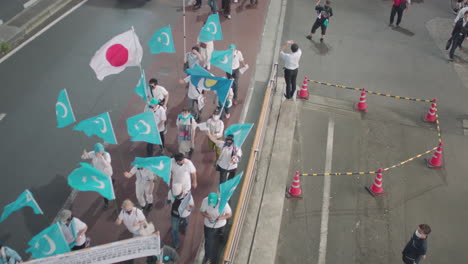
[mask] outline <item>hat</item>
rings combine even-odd
[[[58,219],[58,221],[62,222],[64,224],[69,220],[72,215],[72,212],[69,210],[65,209],[65,210],[60,211],[57,217]]]
[[[231,140],[229,141],[234,141],[234,136],[231,134],[230,134],[226,136],[225,141]]]
[[[152,98],[149,103],[150,106],[154,105],[158,105],[159,104],[159,100],[155,98]]]
[[[178,195],[182,194],[182,184],[178,183],[176,183],[172,185],[172,194],[175,196],[180,196]]]
[[[236,49],[236,45],[234,44],[232,44],[228,47],[231,49]]]
[[[213,115],[219,115],[220,113],[220,109],[216,108],[213,113]]]
[[[208,205],[213,206],[215,206],[218,202],[218,194],[213,192],[208,195]]]
[[[98,143],[97,142],[94,146],[94,152],[97,152],[95,153],[100,152],[105,150],[105,149],[103,145],[104,144]]]

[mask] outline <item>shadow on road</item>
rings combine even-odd
[[[416,34],[411,31],[400,26],[401,27],[394,27],[392,28],[393,30],[401,33],[408,36],[412,36],[411,37],[415,35]]]

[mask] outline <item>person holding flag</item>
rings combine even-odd
[[[223,137],[224,127],[224,123],[221,119],[220,116],[221,118],[220,110],[216,109],[213,114],[211,118],[207,120],[206,124],[207,128],[208,128],[207,133],[217,140],[219,140]],[[215,151],[216,155],[215,156],[215,165],[216,167],[216,162],[218,159],[221,153],[221,149],[217,147],[215,142],[210,139],[209,138],[208,143],[209,149]]]
[[[229,205],[230,204],[226,204],[221,214],[219,211],[220,200],[218,194],[213,192],[208,195],[202,202],[200,210],[201,213],[204,218],[205,253],[205,257],[203,263],[207,263],[209,261],[214,264],[217,253],[218,246],[220,241],[224,235],[224,229],[228,219],[232,216],[232,211]]]
[[[85,234],[88,228],[86,224],[79,219],[73,216],[70,210],[65,209],[59,212],[58,217],[59,224],[63,234],[66,241],[70,247],[71,251],[81,250],[87,246],[87,239]]]
[[[179,238],[179,226],[180,228],[180,232],[184,235],[189,222],[189,217],[193,208],[195,206],[193,198],[190,192],[183,192],[182,184],[178,183],[174,183],[169,191],[167,198],[167,204],[171,206],[171,232],[173,244],[176,250],[180,247]]]
[[[164,144],[165,142],[164,137],[166,130],[166,121],[167,119],[166,112],[165,108],[160,105],[160,101],[158,99],[154,98],[150,100],[150,101],[147,108],[145,108],[145,112],[152,111],[154,114],[155,121],[157,125],[161,140],[160,151],[158,155],[164,152]],[[147,156],[149,157],[153,156],[153,148],[154,144],[148,142],[147,147]]]
[[[180,153],[176,153],[171,161],[171,171],[170,186],[179,182],[182,186],[183,191],[187,193],[190,192],[191,188],[196,189],[197,187],[197,178],[196,169],[192,162],[184,157],[184,154]]]
[[[221,149],[221,154],[217,161],[217,165],[216,169],[220,172],[220,184],[234,177],[235,176],[238,164],[242,155],[242,150],[234,145],[234,135],[227,135],[224,140],[219,140],[213,137],[207,133],[208,137],[215,143],[217,147]]]
[[[117,226],[123,223],[131,234],[135,237],[141,236],[139,231],[142,226],[146,224],[146,219],[142,211],[134,206],[134,204],[131,200],[127,199],[122,202],[122,209],[117,218],[115,222]]]
[[[230,110],[233,104],[233,100],[234,94],[232,87],[233,86],[231,86],[228,91],[227,96],[225,102],[222,102],[219,96],[217,96],[218,100],[217,110],[218,108],[218,110],[223,113],[220,118],[221,118],[221,120],[230,118]]]
[[[113,172],[113,171],[111,163],[111,157],[109,153],[105,151],[104,145],[100,143],[96,143],[94,146],[94,151],[88,152],[85,149],[82,154],[81,159],[91,159],[93,167],[100,171],[106,175],[112,180],[112,184],[116,183],[114,182],[116,181],[112,178]],[[104,209],[107,209],[108,207],[109,200],[108,199],[104,197]]]
[[[181,114],[179,114],[176,120],[176,125],[178,129],[178,151],[186,156],[190,159],[192,155],[194,149],[195,131],[196,133],[197,123],[194,118],[190,113],[190,111],[188,108],[184,108]]]
[[[143,210],[148,212],[152,209],[154,199],[153,195],[155,178],[155,174],[149,170],[146,169],[138,165],[134,165],[129,172],[124,172],[124,176],[127,178],[131,178],[132,176],[136,175],[135,189],[135,193],[138,201],[140,205]]]
[[[198,46],[193,46],[190,52],[187,52],[184,57],[184,70],[187,69],[192,69],[196,64],[201,65],[201,64],[203,61],[203,59],[200,53],[200,50]]]
[[[148,96],[148,100],[150,100],[153,98],[159,100],[159,104],[163,106],[163,107],[167,112],[167,106],[169,98],[169,94],[167,90],[162,86],[158,84],[158,80],[154,78],[151,78],[149,82],[150,89],[150,93]]]
[[[5,247],[1,241],[0,243],[0,264],[14,264],[23,263],[22,259],[18,253],[14,250],[6,246]]]
[[[197,87],[197,84],[194,84],[191,79],[191,75],[189,75],[185,78],[178,81],[182,84],[186,83],[189,85],[188,90],[187,96],[188,98],[188,105],[191,113],[195,118],[196,122],[200,122],[203,108],[203,106],[206,100],[205,95],[205,89]]]
[[[239,103],[237,99],[238,99],[238,83],[240,72],[240,66],[245,67],[246,65],[244,61],[243,55],[241,51],[237,49],[236,44],[232,44],[228,47],[233,50],[232,67],[232,72],[230,73],[226,72],[226,75],[228,79],[233,79],[234,81],[232,85],[232,87],[234,95],[233,97],[234,101],[234,105],[236,105]]]

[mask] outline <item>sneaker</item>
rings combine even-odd
[[[231,15],[227,15],[227,17],[226,15],[227,19],[231,19]]]
[[[227,119],[231,118],[230,117],[230,114],[226,114],[225,117]]]
[[[323,42],[324,39],[322,38],[320,38],[320,42]]]
[[[393,27],[393,24],[391,23],[390,22],[388,26],[390,27]]]
[[[312,36],[311,35],[307,35],[306,37],[308,40],[312,40]]]

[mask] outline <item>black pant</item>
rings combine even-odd
[[[415,260],[404,255],[403,254],[402,259],[405,264],[417,264],[420,262],[417,260]]]
[[[235,177],[236,171],[237,169],[228,170],[221,168],[218,164],[217,167],[218,172],[219,170],[220,178],[220,184]]]
[[[403,14],[404,9],[403,9],[398,6],[393,5],[392,8],[390,18],[390,24],[393,24],[395,14],[398,14],[397,19],[396,25],[398,26],[400,24]]]
[[[202,0],[196,0],[196,2],[194,6],[199,7],[201,6],[202,2]]]
[[[290,99],[293,96],[296,89],[296,81],[297,77],[298,69],[290,70],[285,68],[284,71],[284,76],[286,84],[286,95],[285,93],[286,98]]]
[[[222,8],[224,11],[224,15],[230,15],[231,9],[230,11],[231,0],[222,0]]]
[[[155,144],[149,143],[147,143],[147,147],[146,148],[147,152],[147,156],[149,157],[153,156],[153,148]],[[165,139],[164,135],[164,131],[160,132],[159,132],[161,140],[161,144],[162,143],[160,146],[161,151],[163,150],[164,146]]]
[[[454,53],[457,47],[459,47],[463,42],[465,38],[465,35],[461,33],[456,33],[450,38],[452,39],[451,46],[449,54],[450,58],[453,59]]]
[[[239,73],[239,69],[233,69],[232,72],[232,74],[226,73],[227,78],[229,79],[233,78],[234,79],[233,81],[232,88],[234,96],[233,97],[234,100],[238,100],[237,99],[238,81],[240,72]]]
[[[106,198],[102,198],[104,199],[104,203],[107,207],[109,203],[109,200]],[[115,185],[115,181],[112,177],[112,183],[114,191],[115,190],[114,185]]]
[[[74,246],[71,250],[71,251],[75,251],[83,249],[86,247],[86,242],[84,243],[80,246]]]
[[[321,28],[321,34],[323,35],[327,34],[326,33],[327,26],[325,26],[322,20],[318,19],[316,19],[316,20],[312,27],[311,32],[313,35],[320,26]]]
[[[211,263],[215,263],[218,252],[219,245],[223,237],[224,233],[224,226],[219,228],[211,228],[204,226],[205,245],[204,246],[205,252],[204,263],[210,259]]]

